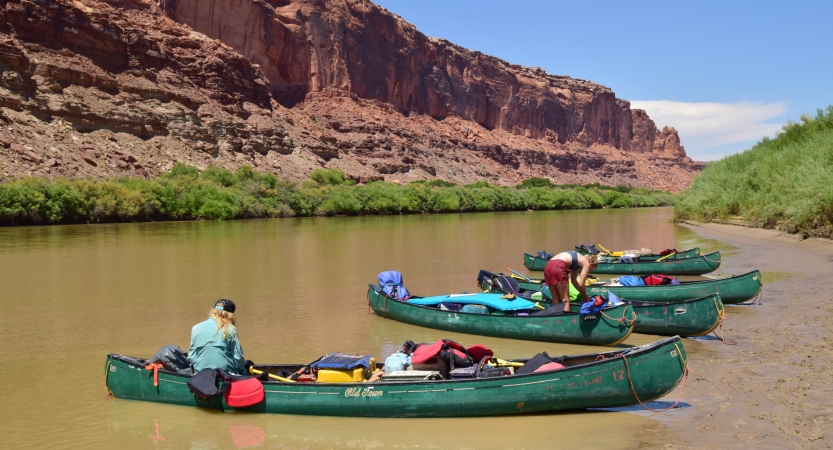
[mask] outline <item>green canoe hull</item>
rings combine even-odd
[[[714,293],[702,297],[669,302],[655,302],[624,300],[630,303],[637,317],[633,330],[637,333],[670,336],[676,335],[685,336],[696,336],[706,334],[714,330],[720,323],[724,314],[724,309],[720,294]],[[545,299],[540,302],[544,306],[548,306],[552,303],[547,286],[538,283],[519,281],[519,290],[543,291]],[[480,287],[485,291],[496,293],[501,292],[483,282]],[[592,296],[599,295],[607,299],[607,292],[591,292],[588,286],[588,295]],[[581,307],[579,302],[575,307]]]
[[[630,302],[637,316],[637,320],[634,326],[634,331],[638,333],[671,336],[675,335],[686,336],[697,336],[706,334],[711,332],[719,326],[724,315],[724,308],[719,294],[714,294],[704,297],[679,302],[667,303]]]
[[[543,259],[531,254],[524,254],[524,264],[528,270],[539,271],[543,271],[548,259]],[[694,248],[688,250],[682,251],[664,259],[686,259],[700,256],[700,248]],[[636,261],[643,262],[652,262],[664,257],[662,255],[654,254],[642,255],[636,258]],[[578,245],[575,250],[578,252]]]
[[[410,382],[345,383],[285,383],[274,381],[264,382],[265,400],[259,404],[241,409],[248,412],[359,417],[450,417],[504,415],[577,409],[626,406],[657,399],[672,391],[683,378],[685,369],[685,352],[678,336],[643,346],[619,351],[565,358],[566,368],[555,371],[491,378]],[[154,386],[153,373],[143,369],[146,360],[110,354],[105,361],[106,386],[116,398],[148,401],[219,410],[221,399],[213,399],[209,402],[198,400],[187,388],[188,376],[159,370],[158,386]],[[282,368],[299,367],[300,365],[255,366],[270,372]],[[225,405],[227,411],[235,410]]]
[[[757,270],[745,274],[721,279],[711,279],[692,281],[683,281],[678,285],[642,286],[587,286],[587,292],[589,296],[605,295],[609,292],[613,292],[622,299],[634,301],[655,302],[659,303],[678,302],[707,296],[713,294],[719,294],[723,304],[738,304],[754,299],[762,289],[762,274]],[[551,296],[548,288],[540,278],[529,281],[518,280],[521,289],[541,291],[545,299],[551,300]],[[480,287],[485,290],[491,288],[484,284]]]
[[[694,248],[687,250],[681,251],[667,258],[688,258],[695,257],[700,255],[700,248]],[[653,254],[642,254],[644,255],[639,255],[637,260],[642,262],[655,261],[666,256],[667,255]],[[586,255],[587,253],[579,251],[580,246],[576,246],[575,251]]]
[[[577,311],[558,316],[509,316],[455,312],[420,306],[389,299],[371,286],[367,295],[371,307],[378,316],[414,325],[456,332],[515,339],[590,345],[615,345],[625,340],[633,331],[633,310],[628,304],[604,310],[606,315],[580,316]],[[616,319],[625,318],[625,325]]]
[[[756,270],[745,274],[723,279],[691,281],[684,281],[677,285],[645,286],[588,286],[587,291],[588,295],[602,295],[612,291],[622,299],[651,302],[673,302],[702,297],[716,293],[720,295],[723,304],[736,304],[745,302],[756,297],[762,288],[762,277],[760,271]]]
[[[687,258],[668,259],[660,261],[636,262],[628,264],[610,263],[601,263],[590,273],[597,274],[615,274],[638,275],[656,274],[677,275],[700,275],[716,271],[722,262],[720,252],[714,252],[710,254]],[[524,254],[524,265],[530,270],[543,271],[548,260],[528,254]]]

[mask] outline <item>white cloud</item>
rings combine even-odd
[[[678,132],[686,152],[692,159],[699,160],[717,159],[725,155],[746,149],[765,136],[773,137],[781,128],[783,120],[776,123],[768,122],[782,116],[787,112],[787,102],[768,103],[750,102],[728,103],[718,103],[704,102],[690,103],[665,100],[657,101],[631,101],[631,108],[645,110],[660,130],[664,126],[674,127]]]

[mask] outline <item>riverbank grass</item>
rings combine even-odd
[[[675,202],[675,221],[692,220],[707,222],[726,222],[739,219],[749,224],[766,228],[779,228],[792,233],[830,236],[833,222],[833,105],[824,110],[819,110],[815,117],[802,117],[801,122],[785,124],[782,132],[773,139],[764,139],[745,152],[727,157],[710,165],[695,179],[689,189],[680,193]]]

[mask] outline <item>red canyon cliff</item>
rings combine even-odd
[[[5,178],[47,173],[80,176],[140,175],[153,177],[179,160],[202,167],[214,165],[232,168],[245,164],[292,179],[304,179],[315,167],[337,167],[358,180],[383,178],[404,182],[435,177],[463,184],[483,179],[498,184],[512,184],[531,176],[548,177],[559,183],[627,184],[674,191],[687,186],[699,165],[687,158],[674,128],[658,129],[644,111],[631,109],[608,88],[588,81],[550,75],[539,69],[522,67],[421,34],[413,25],[369,1],[357,0],[107,0],[0,0],[0,171]]]

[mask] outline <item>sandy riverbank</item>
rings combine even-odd
[[[739,274],[758,268],[764,273],[764,288],[761,306],[727,306],[727,320],[724,325],[725,338],[737,341],[735,346],[724,345],[715,340],[687,346],[692,372],[682,400],[692,407],[650,416],[668,425],[657,437],[677,448],[830,448],[833,442],[833,330],[833,241],[822,239],[801,240],[796,236],[777,231],[718,224],[685,224],[702,236],[736,247],[733,256],[725,259],[721,269],[724,273]]]

